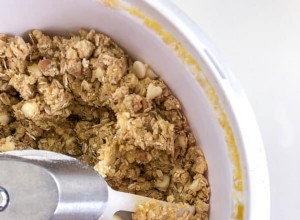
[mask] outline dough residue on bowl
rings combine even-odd
[[[80,30],[78,34],[67,36],[48,36],[37,29],[29,33],[30,42],[25,42],[24,38],[0,35],[0,152],[13,150],[32,149],[48,150],[70,155],[95,168],[115,190],[128,192],[174,203],[187,203],[196,207],[196,212],[194,216],[186,215],[183,219],[208,219],[210,188],[206,177],[207,167],[204,155],[197,144],[178,100],[166,85],[148,65],[140,61],[135,61],[118,46],[109,36],[93,31]],[[133,215],[133,219],[178,219],[172,214],[175,210],[158,208],[153,204],[141,204]],[[165,210],[163,218],[161,210]]]

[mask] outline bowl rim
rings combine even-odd
[[[202,56],[207,58],[207,65],[211,68],[214,79],[220,88],[229,107],[225,112],[231,116],[230,124],[235,128],[234,137],[239,140],[239,153],[243,153],[243,157],[245,166],[242,167],[247,182],[246,186],[247,202],[245,214],[243,219],[252,220],[256,220],[260,219],[265,220],[270,219],[270,193],[269,176],[265,151],[262,139],[254,113],[250,104],[243,90],[230,70],[223,60],[221,53],[214,46],[198,26],[173,3],[169,0],[163,1],[146,0],[142,1],[130,0],[121,0],[139,8],[149,7],[159,15],[166,19],[175,27],[175,31],[186,39],[193,47],[197,51],[197,55]]]

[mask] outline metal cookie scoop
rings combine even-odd
[[[92,168],[83,164],[75,159],[61,154],[45,151],[30,150],[26,151],[15,151],[7,153],[0,153],[0,220],[66,220],[70,219],[75,220],[108,220],[113,219],[114,214],[120,211],[127,211],[119,214],[122,219],[131,219],[131,212],[135,211],[138,203],[144,202],[150,200],[150,198],[112,190],[106,183],[104,179]],[[182,215],[184,211],[194,212],[194,207],[188,207],[179,211],[177,215]],[[160,201],[162,203],[168,203]]]

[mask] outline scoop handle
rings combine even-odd
[[[77,160],[70,157],[55,153],[46,151],[18,151],[6,153],[0,153],[0,185],[5,191],[10,201],[5,205],[5,209],[0,212],[0,220],[7,220],[15,219],[24,220],[63,220],[67,219],[78,220],[97,220],[103,213],[106,207],[108,196],[107,186],[104,180],[94,169],[84,165]]]

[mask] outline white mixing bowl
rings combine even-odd
[[[65,33],[77,30],[82,27],[91,28],[109,35],[134,57],[147,63],[154,69],[169,86],[182,103],[185,113],[188,118],[198,142],[201,146],[208,162],[209,171],[208,176],[211,187],[211,199],[210,220],[225,220],[229,219],[244,220],[268,220],[270,204],[268,174],[263,146],[257,125],[253,113],[243,92],[222,64],[216,59],[211,47],[199,29],[184,15],[168,1],[150,0],[107,0],[103,3],[93,0],[11,0],[1,1],[0,14],[0,33],[15,35],[22,35],[32,29],[40,29],[49,33]]]

